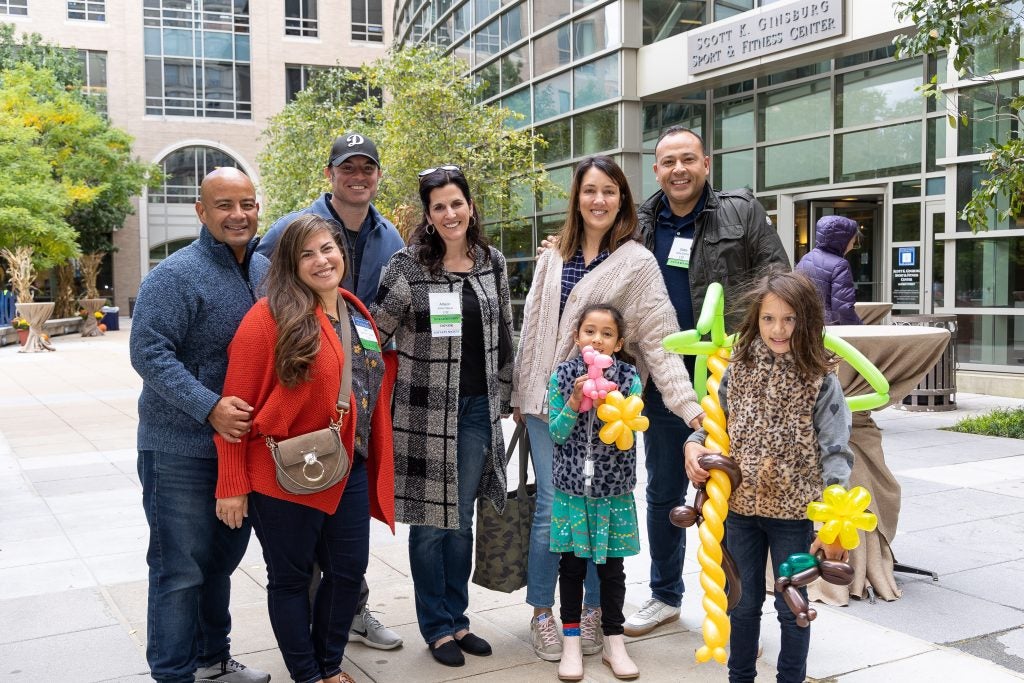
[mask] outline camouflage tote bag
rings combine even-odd
[[[495,591],[511,593],[525,586],[527,582],[527,563],[531,529],[536,502],[536,484],[526,484],[530,450],[529,439],[525,424],[517,424],[506,454],[507,463],[518,447],[519,453],[519,484],[516,490],[508,492],[504,513],[498,514],[490,502],[482,498],[477,500],[475,566],[472,578],[473,583]]]

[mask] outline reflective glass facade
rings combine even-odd
[[[985,177],[982,165],[989,140],[1004,140],[1020,131],[1008,105],[1022,91],[1022,32],[980,47],[976,58],[979,71],[999,69],[994,77],[969,85],[958,82],[943,55],[896,61],[887,27],[851,36],[857,12],[890,12],[888,2],[845,2],[846,34],[793,56],[784,52],[708,75],[688,76],[684,59],[686,33],[776,2],[772,0],[593,2],[566,0],[412,0],[396,5],[396,41],[438,43],[465,61],[467,72],[483,84],[484,101],[503,104],[524,117],[513,125],[534,127],[549,143],[537,153],[557,184],[567,188],[574,162],[591,153],[614,155],[629,176],[639,201],[658,189],[651,169],[656,138],[670,125],[684,125],[704,135],[715,188],[750,187],[773,217],[794,262],[813,246],[813,225],[823,214],[840,213],[856,218],[869,234],[850,256],[860,300],[891,300],[894,314],[938,313],[959,315],[958,361],[963,368],[1024,372],[1024,272],[1016,272],[1023,259],[1024,217],[1000,220],[993,210],[988,232],[973,234],[957,215]],[[524,224],[494,230],[509,260],[519,302],[527,290],[534,248],[541,236],[557,229],[565,212],[564,196],[527,197]],[[932,79],[949,85],[946,101],[925,99],[916,88]],[[644,69],[672,70],[661,88],[643,92]],[[946,110],[967,112],[971,124],[950,129]],[[657,63],[644,61],[645,45],[675,56]],[[911,271],[910,286],[896,280]]]

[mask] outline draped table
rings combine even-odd
[[[81,336],[86,337],[98,336],[104,333],[98,327],[98,321],[95,315],[105,303],[105,298],[84,298],[79,301],[80,305],[85,312],[81,332]]]
[[[881,324],[889,314],[892,308],[892,304],[888,302],[856,302],[854,306],[855,311],[865,325],[870,325]]]
[[[901,503],[901,486],[886,464],[879,430],[869,411],[854,412],[850,443],[855,459],[849,486],[864,486],[872,495],[871,511],[878,516],[878,526],[874,532],[861,532],[861,544],[850,552],[850,563],[854,570],[854,581],[848,586],[838,586],[818,580],[807,587],[810,599],[834,605],[848,605],[850,596],[865,599],[869,587],[880,597],[888,601],[898,599],[901,594],[894,577],[894,559],[890,545],[896,532]],[[890,382],[889,403],[878,410],[898,403],[916,387],[923,376],[929,372],[942,354],[950,338],[950,331],[940,328],[888,325],[827,326],[827,331],[845,340],[866,356]],[[861,395],[872,391],[867,381],[846,362],[841,362],[838,372],[845,396]]]
[[[20,302],[16,304],[17,313],[29,323],[29,334],[26,342],[19,351],[19,353],[31,353],[54,350],[53,346],[43,337],[43,325],[49,318],[54,308],[54,302],[24,303]]]

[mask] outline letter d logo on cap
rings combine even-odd
[[[356,134],[351,134],[346,139],[348,144],[347,147],[360,146],[365,142],[364,138],[360,135]]]

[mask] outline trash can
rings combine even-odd
[[[897,407],[909,411],[944,411],[956,409],[956,350],[957,322],[956,315],[893,315],[891,319],[893,324],[935,327],[945,329],[950,332],[949,342],[936,364],[925,376],[916,388],[907,395]]]
[[[101,309],[103,316],[100,322],[105,325],[107,331],[115,331],[119,330],[119,307],[104,306]]]

